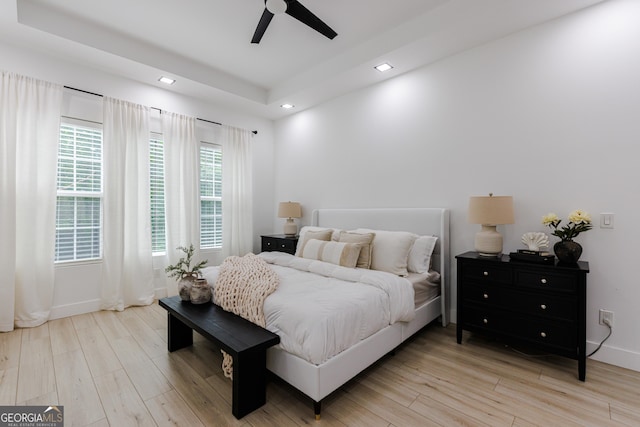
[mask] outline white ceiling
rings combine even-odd
[[[275,119],[353,90],[408,71],[461,51],[596,3],[603,0],[300,0],[303,4],[339,34],[334,40],[326,38],[288,15],[275,15],[260,44],[251,44],[250,40],[264,8],[264,0],[1,0],[0,5],[0,39],[10,43],[39,50],[152,85],[162,85],[156,81],[163,74],[178,80],[169,90],[217,102],[268,118]],[[383,75],[372,68],[382,62],[390,62],[395,68]],[[296,105],[295,110],[285,111],[279,107],[286,102]]]

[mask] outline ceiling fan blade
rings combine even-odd
[[[289,15],[317,31],[330,39],[336,38],[337,33],[304,6],[296,0],[287,0],[288,6],[286,12]]]
[[[259,43],[263,36],[272,19],[274,15],[265,8],[265,9],[256,28],[255,32],[251,41],[251,43]]]

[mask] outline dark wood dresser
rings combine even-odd
[[[277,234],[273,235],[261,235],[261,252],[276,251],[283,252],[295,255],[296,248],[298,240],[298,236],[287,236],[283,234]]]
[[[500,257],[483,257],[472,251],[457,255],[457,342],[461,343],[463,330],[498,338],[506,342],[571,358],[578,361],[578,376],[581,381],[585,380],[586,362],[586,276],[589,271],[588,262],[579,261],[577,265],[570,266],[531,263],[511,261],[507,254]]]

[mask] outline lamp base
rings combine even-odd
[[[496,225],[482,225],[482,230],[475,234],[475,249],[480,256],[493,257],[497,257],[502,254],[503,244],[503,239],[501,234],[496,229]]]
[[[285,224],[284,223],[284,227],[283,231],[286,236],[294,236],[297,234],[298,230],[297,224],[294,222],[293,218],[288,218]]]

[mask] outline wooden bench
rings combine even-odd
[[[196,304],[182,301],[178,295],[161,299],[158,304],[168,311],[168,351],[172,352],[193,344],[193,329],[213,342],[233,358],[232,413],[238,419],[260,407],[266,402],[266,349],[281,342],[279,336],[263,328],[212,303]]]

